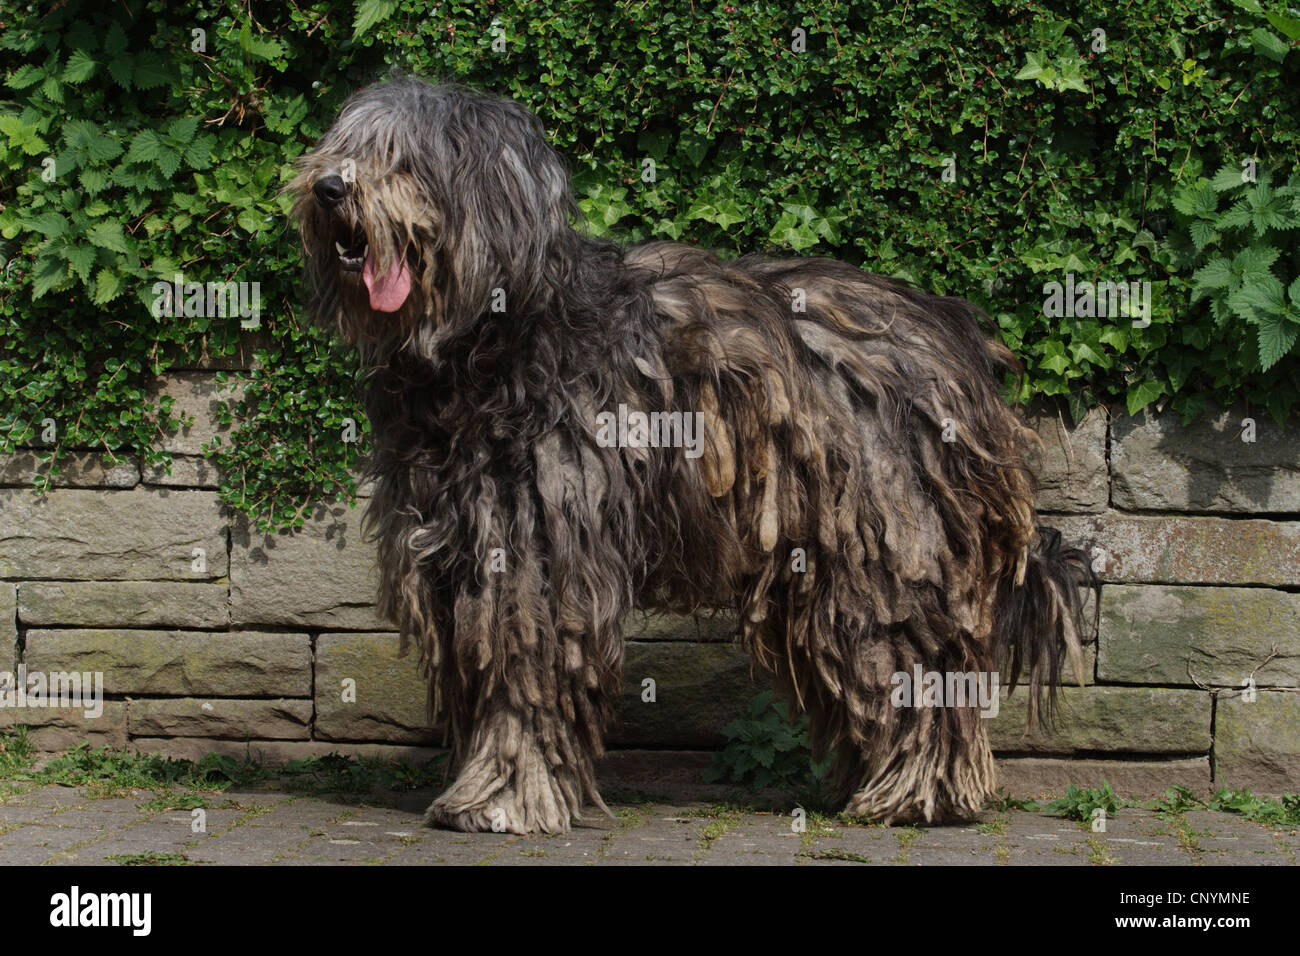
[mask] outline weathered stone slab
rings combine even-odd
[[[25,626],[115,626],[134,627],[165,626],[187,628],[225,628],[229,621],[228,590],[225,584],[158,581],[124,582],[23,582],[19,588],[19,614]]]
[[[228,574],[226,526],[216,494],[200,491],[97,491],[62,488],[42,497],[16,489],[0,489],[0,576],[11,577],[108,580],[212,580]],[[204,571],[194,571],[195,548],[204,550]]]
[[[244,740],[249,739],[303,740],[309,739],[313,707],[310,700],[260,700],[180,698],[160,700],[130,700],[128,710],[128,728],[131,736],[173,736]]]
[[[213,375],[203,371],[185,372],[174,371],[158,379],[151,393],[152,401],[163,395],[174,398],[172,414],[183,419],[193,417],[192,424],[165,433],[159,445],[162,449],[176,454],[202,455],[202,446],[218,435],[227,436],[231,427],[221,424],[220,414],[224,401],[236,401],[243,395],[242,383],[231,382],[219,387]]]
[[[220,471],[209,459],[191,455],[174,455],[170,464],[170,475],[166,465],[146,466],[142,472],[142,479],[145,485],[156,486],[202,488],[218,488],[223,477]]]
[[[231,590],[232,620],[235,624],[274,624],[338,630],[380,631],[392,625],[379,618],[374,606],[378,586],[374,546],[361,540],[361,510],[335,505],[318,513],[301,531],[291,534],[262,535],[251,531],[247,520],[240,516],[232,530]]]
[[[1122,416],[1112,423],[1112,502],[1121,509],[1262,512],[1300,512],[1300,422],[1279,427],[1273,419],[1255,412],[1248,416],[1242,409],[1211,409],[1185,427],[1175,414],[1156,415],[1145,409],[1134,417]],[[1254,421],[1254,441],[1242,441],[1245,419]]]
[[[1300,686],[1300,594],[1257,588],[1143,586],[1106,585],[1103,589],[1099,665],[1100,680],[1114,683],[1195,685],[1193,678],[1205,684],[1239,687],[1275,648],[1278,654],[1255,674],[1257,684],[1267,686]]]
[[[678,641],[729,642],[738,638],[738,623],[734,612],[720,611],[716,613],[702,612],[696,615],[635,611],[627,615],[623,622],[624,638],[630,641]]]
[[[1069,540],[1076,542],[1090,540],[1103,549],[1099,572],[1104,580],[1131,583],[1300,585],[1300,522],[1259,519],[1232,519],[1198,516],[1149,516],[1127,515],[1112,511],[1098,516],[1066,516],[1051,520]]]
[[[1057,690],[1058,709],[1055,730],[1025,733],[1028,697],[1021,688],[1003,702],[999,714],[988,721],[991,744],[996,751],[1029,754],[1068,754],[1078,751],[1160,754],[1200,754],[1210,752],[1211,699],[1208,693],[1191,690],[1092,686],[1087,688],[1065,687]]]
[[[97,716],[87,716],[85,709],[69,708],[0,707],[0,731],[11,731],[18,726],[27,726],[32,744],[36,750],[45,752],[62,751],[86,743],[93,747],[106,746],[121,748],[127,745],[127,704],[122,701],[102,701],[102,713]]]
[[[394,743],[431,743],[442,737],[430,729],[426,713],[427,685],[419,672],[417,652],[412,648],[406,656],[399,657],[400,640],[396,633],[363,633],[359,634],[321,634],[317,640],[315,693],[316,737],[331,740],[380,741]],[[354,690],[355,700],[344,700],[344,694]]]
[[[170,738],[136,737],[131,740],[131,748],[144,753],[196,761],[213,752],[239,760],[249,757],[266,767],[279,767],[291,762],[311,757],[321,757],[333,754],[361,759],[392,761],[405,760],[417,766],[446,752],[434,748],[397,745],[344,743],[329,741],[284,741],[264,740],[240,741],[205,738]]]
[[[995,760],[999,785],[1017,799],[1060,797],[1070,784],[1083,788],[1095,788],[1108,781],[1121,797],[1136,799],[1163,797],[1168,787],[1183,786],[1204,797],[1212,787],[1209,757],[1201,757],[1163,760],[1104,760],[1022,757],[999,758]]]
[[[1032,464],[1038,479],[1037,505],[1040,510],[1070,513],[1103,511],[1109,498],[1109,479],[1106,457],[1107,412],[1103,407],[1094,408],[1076,425],[1071,428],[1063,414],[1036,404],[1026,417],[1026,423],[1035,430],[1042,442],[1042,448],[1033,455]]]
[[[307,634],[83,629],[79,630],[32,630],[27,633],[24,660],[30,670],[77,670],[103,673],[106,694],[256,697],[311,697],[311,648]]]
[[[56,487],[88,487],[131,488],[140,482],[140,470],[135,459],[121,459],[111,464],[107,455],[92,452],[74,451],[60,463],[60,471],[51,484]],[[43,453],[38,450],[23,449],[9,455],[0,455],[0,485],[31,486],[37,475],[49,475],[50,464],[42,462]]]
[[[1260,794],[1275,795],[1285,792],[1300,792],[1300,694],[1281,691],[1258,691],[1256,701],[1250,702],[1239,695],[1219,697],[1216,713],[1214,758],[1217,783],[1237,789],[1248,789]]]
[[[612,745],[627,747],[643,746],[714,747],[723,744],[722,728],[745,710],[754,696],[769,685],[766,680],[751,681],[749,656],[735,645],[719,644],[628,642],[625,658],[623,693],[617,704],[617,722],[608,739]],[[655,680],[655,703],[642,702],[643,680]]]
[[[13,659],[13,653],[17,639],[16,621],[17,607],[16,587],[12,584],[0,582],[0,669],[9,669]]]

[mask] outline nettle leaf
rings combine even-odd
[[[106,32],[104,42],[104,51],[111,56],[118,56],[125,52],[128,46],[128,39],[120,22],[114,21]]]
[[[132,87],[132,79],[134,72],[134,58],[125,55],[112,58],[108,64],[108,71],[115,81],[124,89],[129,91]]]
[[[80,49],[73,51],[63,72],[63,81],[76,85],[85,82],[93,76],[97,69],[98,63],[94,57],[84,50]]]
[[[1248,182],[1243,178],[1245,169],[1228,161],[1220,168],[1211,181],[1211,185],[1217,190],[1222,192],[1241,187]]]
[[[97,258],[97,251],[93,246],[85,245],[78,246],[67,246],[62,251],[64,256],[70,264],[73,270],[83,282],[88,282]]]
[[[276,39],[255,36],[246,22],[240,31],[238,40],[240,48],[254,58],[267,61],[278,58],[284,54],[284,45]],[[395,3],[391,6],[396,7]]]
[[[1259,360],[1262,370],[1267,371],[1291,351],[1300,332],[1300,323],[1290,321],[1281,315],[1261,315],[1257,324],[1257,344]]]
[[[129,251],[128,243],[122,232],[121,224],[117,222],[103,221],[97,223],[88,230],[86,234],[87,239],[95,245],[115,252],[124,253]]]
[[[52,212],[47,212],[37,216],[24,218],[23,223],[26,228],[40,233],[47,238],[56,238],[65,234],[68,228],[68,222],[67,217],[60,213]]]
[[[184,151],[185,162],[193,169],[200,170],[209,168],[211,164],[211,155],[216,143],[216,137],[210,134],[206,134],[196,138]]]
[[[1271,277],[1271,268],[1280,255],[1280,250],[1267,245],[1253,245],[1242,250],[1234,257],[1232,265],[1233,272],[1239,276],[1245,281],[1257,277]]]
[[[181,160],[181,151],[168,148],[164,146],[160,148],[156,164],[165,176],[170,177],[174,176],[180,166]]]
[[[118,274],[107,268],[100,270],[96,278],[95,293],[93,300],[94,304],[99,305],[106,304],[119,296],[123,289],[121,278]]]
[[[1172,198],[1172,203],[1178,211],[1186,215],[1204,219],[1213,218],[1217,210],[1218,194],[1214,187],[1208,183],[1204,182],[1193,186],[1186,187],[1175,192]]]
[[[30,64],[23,64],[5,81],[8,87],[15,90],[23,90],[42,82],[46,76],[45,71]]]
[[[34,300],[40,298],[53,289],[69,281],[68,267],[63,260],[55,257],[51,256],[39,258],[33,270],[32,296]]]
[[[399,6],[397,0],[361,0],[356,11],[353,28],[352,39],[358,39],[377,24],[390,18]]]
[[[79,181],[86,192],[92,195],[99,193],[106,187],[109,181],[109,172],[102,168],[93,167],[82,170],[79,176]]]
[[[199,122],[199,118],[186,116],[179,118],[171,123],[167,129],[167,136],[175,141],[178,146],[190,143],[193,139],[197,130]]]
[[[19,117],[10,115],[0,115],[0,131],[8,138],[10,146],[16,149],[20,149],[24,155],[31,156],[47,150],[47,144],[38,134],[36,127],[25,125]]]
[[[152,89],[167,85],[172,82],[172,73],[166,60],[159,58],[141,57],[135,61],[132,79],[137,87],[141,89]]]
[[[1245,226],[1251,224],[1251,217],[1250,208],[1245,199],[1237,201],[1227,210],[1216,218],[1213,224],[1216,229],[1223,230]]]
[[[1264,317],[1282,315],[1287,308],[1283,284],[1270,274],[1262,275],[1251,275],[1241,287],[1230,294],[1228,298],[1229,305],[1241,316],[1251,321],[1258,322]]]
[[[1203,251],[1206,246],[1216,243],[1221,238],[1221,234],[1208,223],[1202,220],[1197,220],[1190,224],[1189,231],[1194,244],[1198,251]]]
[[[161,140],[155,131],[151,129],[145,129],[138,132],[132,139],[126,158],[126,162],[132,163],[155,162],[164,148]]]
[[[1210,261],[1192,275],[1194,287],[1193,301],[1208,293],[1216,290],[1230,287],[1234,282],[1236,275],[1231,265],[1225,257],[1220,256]]]

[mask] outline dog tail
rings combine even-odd
[[[1013,690],[1023,671],[1028,685],[1028,726],[1050,725],[1063,661],[1068,660],[1080,687],[1085,683],[1086,663],[1083,650],[1083,636],[1090,632],[1085,619],[1086,592],[1098,589],[1098,580],[1082,547],[1065,547],[1059,530],[1039,525],[1037,544],[1031,547],[1021,572],[1003,579],[996,594],[995,658]],[[1046,707],[1041,693],[1047,688]]]

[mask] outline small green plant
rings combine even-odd
[[[1205,809],[1205,803],[1201,800],[1186,786],[1177,785],[1167,788],[1163,799],[1153,801],[1146,805],[1149,809],[1167,813],[1181,813],[1191,809]]]
[[[985,809],[1005,813],[1015,810],[1037,812],[1042,809],[1041,805],[1036,801],[1029,799],[1024,800],[1013,798],[1004,787],[998,787],[993,796],[988,799],[985,804]]]
[[[1256,796],[1248,791],[1222,788],[1217,791],[1207,800],[1202,800],[1185,786],[1174,786],[1167,789],[1163,800],[1152,801],[1148,808],[1164,813],[1177,814],[1192,810],[1201,809],[1236,814],[1255,822],[1278,826],[1300,826],[1300,794],[1286,793],[1276,800]]]
[[[418,766],[406,761],[389,762],[377,759],[360,759],[335,753],[313,756],[289,762],[282,770],[293,788],[318,792],[363,793],[378,787],[394,790],[407,790],[435,784],[442,779],[446,754],[440,754]]]
[[[1253,821],[1270,825],[1289,826],[1300,826],[1300,794],[1286,793],[1277,800],[1258,797],[1247,791],[1238,791],[1225,788],[1217,791],[1206,804],[1208,809],[1222,812],[1238,814]]]
[[[798,792],[805,791],[818,792],[830,761],[816,762],[812,760],[809,738],[809,721],[805,714],[793,722],[788,719],[785,705],[772,699],[772,691],[765,691],[754,698],[745,715],[730,722],[722,731],[729,743],[716,756],[704,779],[711,782],[725,781],[744,785],[757,791],[771,787]]]
[[[182,854],[148,851],[136,854],[111,856],[107,858],[124,866],[190,866],[195,864]]]
[[[820,849],[810,850],[798,854],[809,859],[817,860],[851,862],[866,864],[873,862],[866,855],[837,848]]]
[[[20,725],[9,731],[0,733],[0,778],[13,778],[30,769],[34,761],[34,749],[25,726]]]
[[[1094,810],[1101,808],[1108,815],[1113,815],[1120,807],[1120,802],[1109,783],[1104,781],[1100,789],[1081,789],[1072,784],[1068,787],[1063,797],[1046,805],[1046,810],[1076,821],[1083,822],[1091,821]]]

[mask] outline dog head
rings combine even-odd
[[[481,319],[497,301],[511,314],[520,315],[545,304],[560,241],[570,230],[569,219],[575,212],[564,167],[533,115],[514,102],[456,87],[405,78],[363,89],[347,100],[331,129],[296,164],[297,174],[290,186],[319,319],[336,324],[354,342],[430,337]]]

